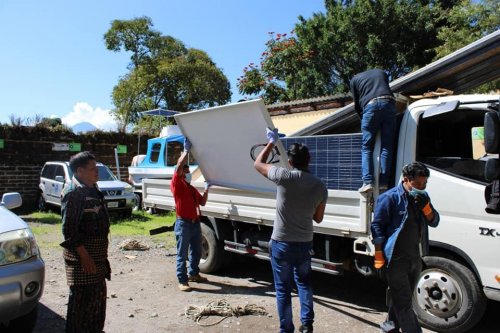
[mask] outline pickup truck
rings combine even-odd
[[[465,332],[481,320],[488,299],[500,302],[500,262],[498,258],[500,247],[500,216],[486,213],[485,187],[494,177],[498,177],[498,148],[486,152],[479,133],[484,130],[484,137],[500,141],[500,125],[485,126],[486,116],[499,117],[499,95],[458,95],[416,101],[408,106],[398,117],[398,130],[392,184],[399,184],[402,167],[411,161],[422,161],[431,171],[427,189],[434,205],[442,219],[438,228],[430,228],[430,255],[423,258],[424,267],[415,290],[414,309],[424,327],[441,332]],[[207,204],[200,209],[204,217],[202,227],[203,257],[200,267],[203,272],[214,272],[226,263],[230,252],[268,260],[267,244],[270,238],[275,214],[275,192],[235,186],[212,186]],[[323,223],[314,225],[314,256],[312,264],[314,270],[336,275],[353,269],[366,276],[376,275],[373,265],[374,247],[370,238],[370,227],[374,202],[378,195],[377,183],[373,195],[362,195],[351,185],[330,189]],[[146,208],[173,210],[175,205],[168,180],[143,179],[143,203]],[[360,140],[345,140],[350,146],[337,149],[359,149],[352,143]],[[204,185],[199,182],[192,184],[201,191]],[[361,134],[343,134],[352,139]],[[296,137],[287,140],[303,140],[308,138]],[[221,151],[205,152],[216,156]],[[379,164],[374,160],[376,174]],[[328,163],[340,163],[328,158]],[[201,168],[204,162],[197,157]],[[375,149],[380,149],[379,140]]]

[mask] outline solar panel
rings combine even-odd
[[[159,109],[156,109],[140,112],[141,115],[150,115],[167,117],[172,117],[180,112],[176,111],[175,111],[158,108]]]
[[[313,136],[305,137],[287,137],[280,139],[287,150],[292,143],[300,143],[305,144],[308,148],[311,156],[310,167],[310,172],[320,178],[324,182],[328,189],[343,190],[356,190],[362,186],[361,169],[361,156],[362,134],[341,134],[339,135]]]

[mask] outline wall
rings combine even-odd
[[[13,191],[21,193],[23,200],[23,207],[35,206],[38,199],[38,185],[40,171],[46,161],[68,161],[71,156],[78,152],[68,151],[53,151],[53,143],[81,143],[81,151],[89,150],[95,155],[98,161],[107,165],[117,174],[114,150],[117,144],[126,145],[127,153],[119,155],[119,160],[121,179],[125,181],[128,177],[128,167],[133,157],[138,152],[138,135],[103,132],[95,132],[87,134],[77,135],[67,131],[55,131],[42,127],[29,127],[21,126],[13,127],[2,125],[0,129],[0,139],[3,139],[3,149],[0,145],[0,196],[4,193]],[[140,136],[140,153],[145,155],[148,137]]]

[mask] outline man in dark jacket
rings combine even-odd
[[[372,69],[355,75],[350,82],[350,89],[353,95],[356,111],[359,115],[361,119],[362,141],[362,175],[363,185],[358,191],[365,193],[373,190],[374,176],[373,153],[377,131],[381,131],[380,175],[379,184],[380,188],[387,189],[391,166],[393,145],[395,128],[395,116],[396,112],[395,101],[391,90],[389,86],[388,78],[385,72],[379,69]]]
[[[387,261],[388,303],[388,318],[381,326],[383,332],[399,332],[400,327],[405,332],[422,332],[415,314],[412,308],[412,295],[422,268],[421,257],[426,255],[428,251],[428,225],[435,228],[439,222],[439,215],[430,203],[430,199],[425,189],[430,172],[426,166],[419,162],[413,162],[403,168],[403,179],[400,184],[379,196],[375,209],[371,230],[375,249],[375,268],[381,269]]]
[[[95,156],[86,151],[77,154],[70,159],[70,167],[74,174],[70,184],[63,189],[62,208],[62,229],[64,237],[63,248],[63,255],[65,262],[67,282],[70,287],[66,324],[66,333],[85,333],[101,332],[104,326],[106,313],[106,277],[109,281],[111,272],[108,257],[108,251],[109,217],[104,200],[104,196],[97,187],[98,173]]]

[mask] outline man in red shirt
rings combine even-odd
[[[177,245],[177,259],[176,270],[179,283],[179,290],[184,291],[192,291],[187,281],[194,282],[205,282],[208,280],[199,274],[199,263],[201,256],[201,231],[199,205],[204,206],[208,197],[208,186],[205,184],[205,190],[202,196],[190,183],[191,179],[191,175],[187,161],[191,144],[187,138],[184,144],[184,150],[177,162],[176,169],[171,182],[171,190],[174,197],[176,208],[176,212],[175,233]],[[186,261],[188,258],[188,248],[189,250],[189,277],[187,273]]]

